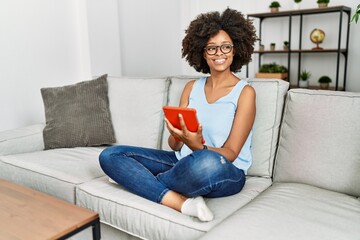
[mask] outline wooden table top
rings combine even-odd
[[[0,240],[23,239],[29,240],[36,239],[56,239],[96,219],[98,219],[98,214],[70,203],[31,189],[6,181],[0,179]]]

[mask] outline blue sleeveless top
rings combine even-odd
[[[203,128],[203,136],[206,145],[218,148],[222,148],[230,133],[234,119],[238,101],[240,95],[244,86],[248,85],[247,81],[243,80],[239,81],[228,94],[222,97],[212,104],[209,104],[205,95],[205,89],[206,77],[202,77],[194,83],[189,99],[189,108],[195,108],[197,111],[197,117]],[[252,162],[251,149],[251,141],[252,131],[251,131],[244,144],[237,158],[233,163],[237,168],[242,169],[246,173]],[[192,153],[192,150],[190,149],[184,144],[180,150],[175,152],[177,158],[180,159]]]

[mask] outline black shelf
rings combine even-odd
[[[290,43],[289,50],[274,50],[254,51],[255,54],[259,54],[259,60],[258,64],[260,69],[261,63],[261,58],[263,54],[287,54],[289,76],[288,81],[290,81],[290,64],[291,54],[298,54],[298,70],[297,83],[299,84],[300,75],[301,67],[301,62],[302,54],[315,53],[313,54],[324,53],[335,53],[337,57],[336,78],[335,86],[334,90],[346,90],[347,59],[348,51],[349,39],[351,12],[351,8],[344,6],[332,6],[334,7],[317,8],[294,10],[288,11],[270,12],[249,14],[247,15],[248,19],[251,18],[257,18],[260,20],[259,27],[259,37],[261,40],[262,26],[263,19],[270,18],[283,17],[287,17],[289,22],[289,36],[288,38]],[[325,13],[339,13],[339,20],[338,41],[337,48],[331,49],[313,50],[315,49],[302,49],[302,33],[303,15],[327,14]],[[299,25],[299,44],[298,49],[292,49],[291,43],[291,39],[292,17],[297,16],[301,17],[300,18]],[[346,48],[341,48],[342,26],[344,13],[347,14]],[[344,69],[343,86],[339,88],[339,77],[340,57],[341,53],[344,57]],[[247,65],[247,78],[249,70]]]

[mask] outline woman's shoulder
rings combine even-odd
[[[241,101],[250,101],[255,100],[256,96],[256,94],[255,90],[251,85],[247,84],[243,87],[243,88],[240,94],[240,96],[238,100],[238,104]]]
[[[192,80],[188,81],[185,85],[184,90],[189,90],[190,92],[192,88],[196,81],[197,80]]]
[[[191,90],[195,84],[196,83],[202,82],[206,81],[206,77],[199,77],[201,78],[191,80],[186,83],[184,89],[189,89],[191,92]]]

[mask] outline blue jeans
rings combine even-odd
[[[244,172],[236,167],[222,155],[214,151],[208,150],[198,150],[180,160],[175,156],[175,152],[131,146],[112,146],[102,151],[99,157],[101,167],[108,176],[131,192],[157,203],[161,203],[163,196],[170,190],[177,192],[185,196],[190,197],[202,196],[210,198],[229,196],[240,192],[244,185],[246,178]]]

